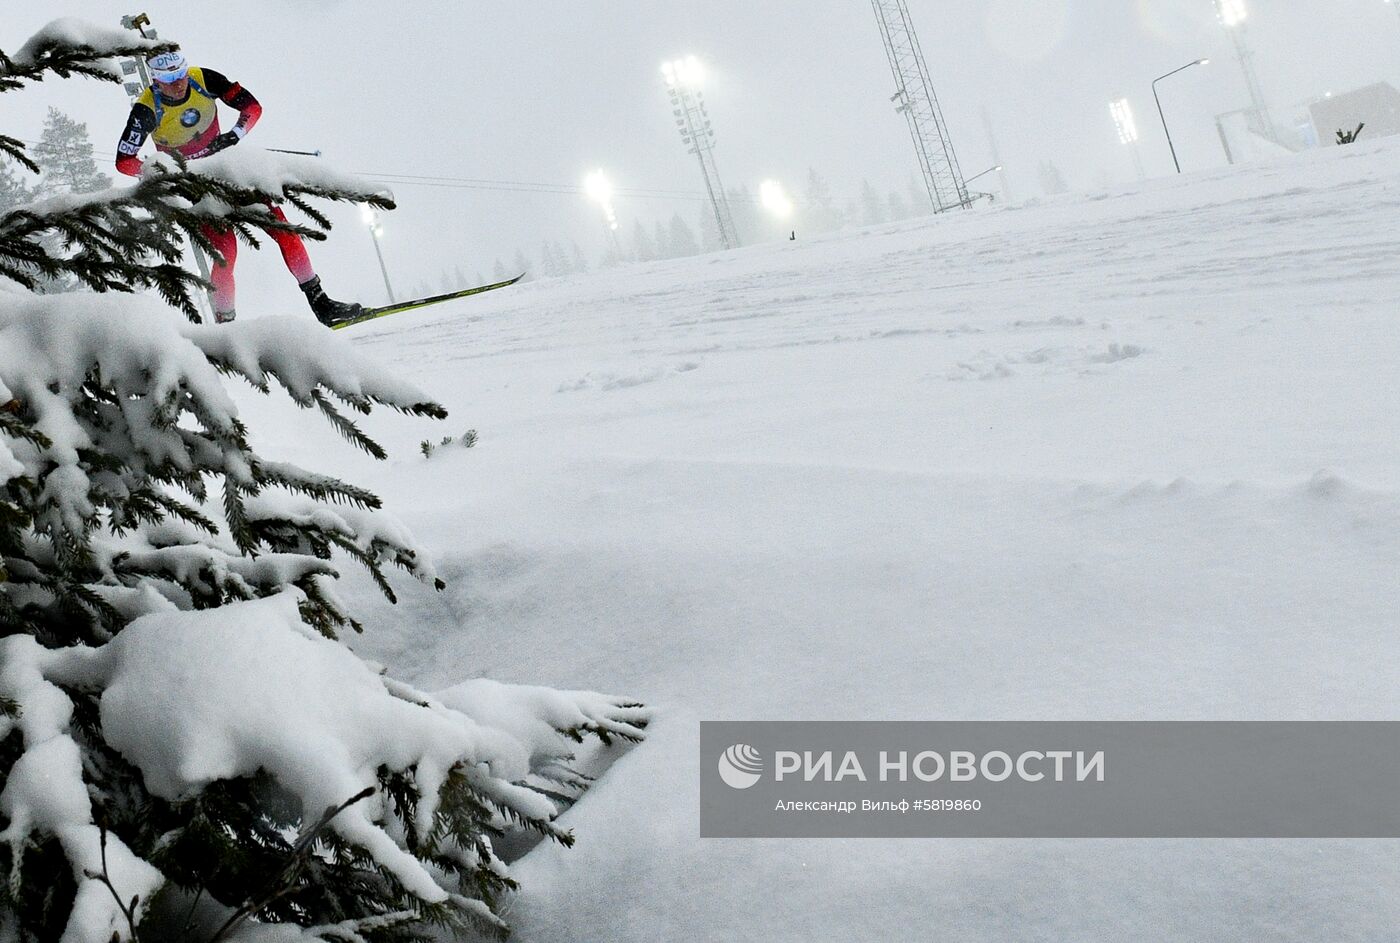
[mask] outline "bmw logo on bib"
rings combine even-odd
[[[197,108],[191,107],[184,110],[179,119],[183,127],[195,127],[199,122],[201,117],[200,112]]]

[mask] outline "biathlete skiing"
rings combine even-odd
[[[138,155],[148,136],[160,152],[179,153],[189,160],[206,157],[238,144],[259,120],[263,108],[247,89],[209,68],[190,67],[180,51],[161,53],[147,60],[152,84],[133,105],[117,151],[116,168],[123,174],[139,177],[144,163]],[[361,305],[333,300],[326,294],[314,270],[302,238],[295,233],[273,229],[266,232],[277,243],[289,271],[295,277],[317,319],[328,327],[365,314]],[[235,319],[235,291],[234,270],[238,245],[234,231],[206,223],[201,230],[223,258],[215,262],[211,274],[216,322],[225,324]],[[221,132],[217,107],[219,101],[238,111],[239,117],[231,131]],[[285,222],[287,217],[279,207],[270,206],[272,217]]]

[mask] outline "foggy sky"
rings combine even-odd
[[[698,171],[676,135],[658,68],[663,60],[691,52],[705,60],[719,171],[730,188],[778,178],[800,199],[810,166],[823,174],[842,203],[868,178],[883,192],[905,189],[916,166],[904,123],[887,99],[895,89],[867,0],[708,0],[677,3],[589,0],[538,0],[529,3],[324,0],[225,2],[145,0],[6,0],[0,47],[10,51],[53,16],[77,16],[114,26],[123,13],[147,11],[165,36],[181,42],[191,63],[218,69],[248,87],[263,103],[266,114],[245,145],[318,149],[344,170],[578,184],[587,170],[604,167],[618,186],[699,192]],[[1037,164],[1053,159],[1076,190],[1133,179],[1132,160],[1117,141],[1106,103],[1126,94],[1136,110],[1149,175],[1172,171],[1151,95],[1151,79],[1200,56],[1214,61],[1163,83],[1163,99],[1187,170],[1224,165],[1213,115],[1246,105],[1244,84],[1210,0],[909,0],[964,171],[969,175],[992,165],[984,109],[997,136],[1014,199],[1039,196]],[[581,196],[395,186],[401,209],[385,220],[385,252],[403,293],[459,264],[470,276],[523,249],[537,254],[542,236],[578,241],[593,262],[605,245],[600,213]],[[1248,36],[1265,90],[1280,119],[1309,98],[1386,79],[1400,83],[1400,15],[1382,0],[1249,0]],[[36,139],[50,103],[86,123],[105,161],[128,112],[121,89],[80,80],[51,80],[4,97],[3,131]],[[328,283],[372,302],[382,293],[368,236],[355,213],[339,212],[333,242],[312,252]],[[240,287],[280,303],[293,296],[273,252],[240,257]],[[696,227],[701,202],[618,198],[622,233],[679,211]]]

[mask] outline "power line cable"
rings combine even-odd
[[[577,185],[532,181],[497,180],[489,178],[477,178],[380,172],[352,171],[360,176],[392,185],[493,192],[535,193],[559,195],[586,195],[586,189]],[[659,188],[623,188],[616,189],[615,195],[624,199],[703,202],[709,197],[696,191],[674,190]],[[758,199],[743,200],[735,196],[732,200],[753,205],[762,205]],[[17,139],[27,145],[38,145],[38,141]]]

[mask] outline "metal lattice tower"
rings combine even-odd
[[[1236,58],[1241,68],[1251,103],[1246,116],[1252,131],[1272,141],[1279,143],[1278,133],[1273,122],[1253,61],[1254,54],[1247,44],[1245,34],[1245,22],[1246,12],[1243,0],[1215,0],[1217,15],[1232,40]]]
[[[914,30],[905,0],[871,0],[898,90],[890,99],[905,116],[935,212],[942,212],[952,208],[969,206],[971,202],[919,42]]]
[[[714,215],[720,241],[725,250],[738,248],[741,244],[719,173],[713,151],[715,136],[699,85],[701,68],[694,56],[667,63],[662,70],[670,97],[678,131],[690,154],[697,157],[708,196]]]

